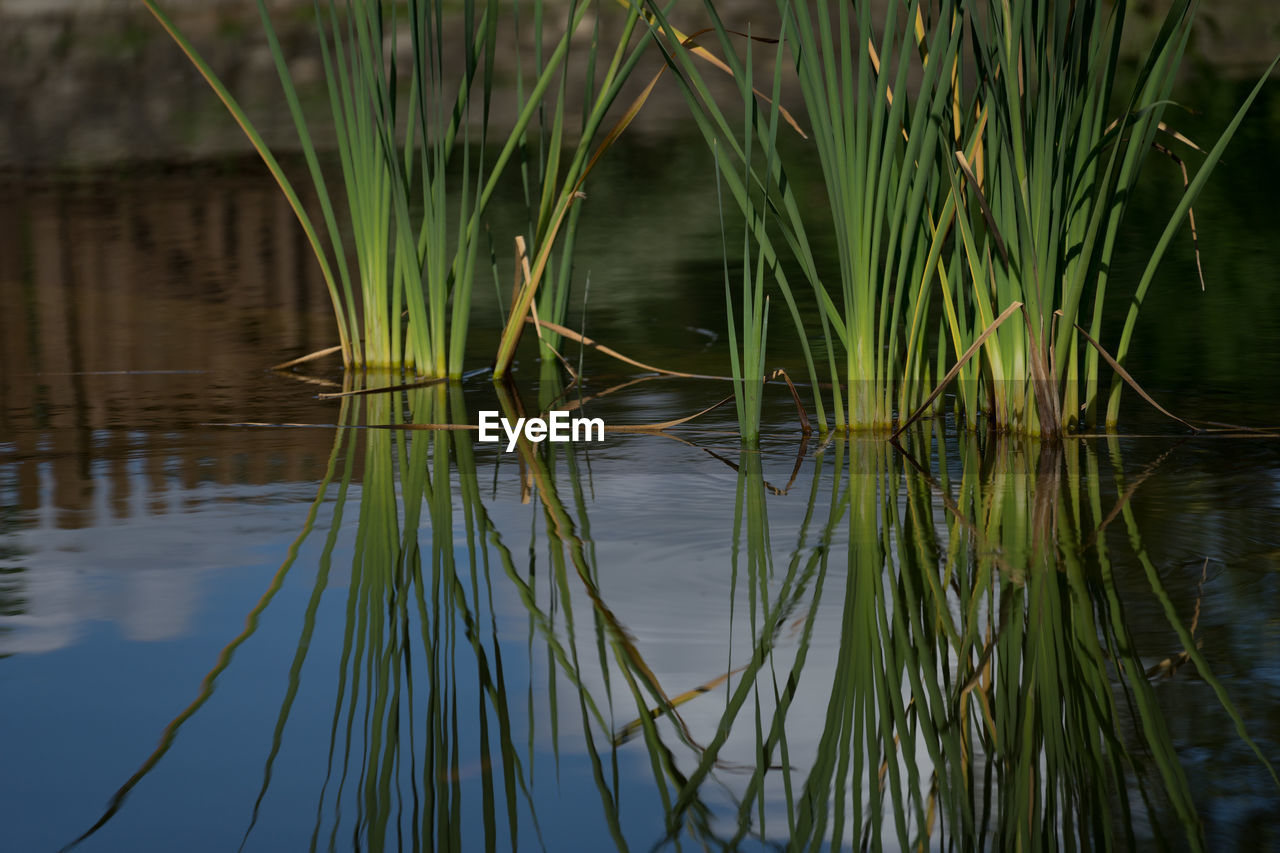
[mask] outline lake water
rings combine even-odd
[[[353,382],[330,362],[282,374],[269,365],[335,342],[323,287],[286,205],[254,162],[225,160],[5,175],[0,184],[0,819],[3,850],[504,849],[1071,846],[1280,849],[1280,488],[1280,443],[1273,437],[1191,437],[1131,402],[1120,436],[1071,440],[1061,448],[967,436],[938,421],[909,436],[904,452],[880,440],[802,437],[786,389],[770,389],[760,450],[739,446],[730,405],[666,436],[610,434],[602,444],[494,447],[463,433],[387,428],[546,408],[561,392],[524,350],[512,393],[475,376],[459,385],[344,399],[318,399]],[[1209,291],[1200,293],[1188,245],[1178,248],[1144,313],[1130,368],[1161,401],[1190,419],[1280,425],[1280,249],[1269,221],[1280,178],[1269,163],[1274,96],[1260,104],[1197,212]],[[719,227],[709,158],[693,139],[621,147],[593,181],[577,269],[590,291],[570,317],[591,336],[649,363],[691,372],[725,372]],[[652,378],[585,402],[584,411],[612,425],[688,416],[729,393],[725,382]],[[1154,161],[1116,275],[1133,270],[1180,181],[1175,166]],[[486,365],[498,325],[497,296],[481,287],[470,363]],[[636,377],[631,369],[588,354],[586,383],[567,399],[594,396]],[[1198,103],[1239,101],[1232,84],[1203,85]],[[794,367],[794,345],[778,322],[773,357]],[[1191,120],[1221,127],[1222,110]]]

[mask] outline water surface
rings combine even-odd
[[[353,381],[332,364],[273,374],[271,363],[333,343],[324,292],[285,204],[251,162],[6,179],[0,211],[0,632],[0,814],[8,850],[125,849],[541,849],[995,845],[1279,847],[1280,788],[1269,768],[1279,762],[1280,447],[1271,438],[1190,438],[1133,404],[1118,438],[1071,440],[1063,449],[960,435],[940,421],[909,437],[906,455],[878,440],[803,438],[784,389],[770,391],[761,449],[739,446],[728,406],[669,436],[611,434],[602,445],[495,448],[458,434],[365,427],[545,408],[561,393],[525,349],[512,396],[476,376],[460,385],[342,401],[316,398]],[[592,282],[573,324],[639,359],[692,372],[724,372],[719,230],[707,158],[694,144],[625,148],[600,179],[575,278]],[[1270,213],[1250,164],[1267,143],[1247,125],[1215,191],[1198,208],[1209,290],[1200,294],[1186,246],[1143,314],[1132,369],[1183,416],[1265,425],[1279,422],[1280,308],[1270,296],[1280,256],[1254,225]],[[584,403],[611,424],[684,417],[729,393],[716,381],[654,379]],[[1133,265],[1169,185],[1153,164],[1149,194],[1136,201]],[[590,396],[636,376],[633,369],[587,356],[589,381],[566,399]],[[471,361],[486,363],[499,298],[482,287]],[[795,366],[795,348],[775,334],[777,362]]]

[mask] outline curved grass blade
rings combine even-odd
[[[350,338],[345,320],[346,314],[335,277],[317,233],[301,201],[284,171],[247,115],[214,72],[192,45],[152,0],[143,0],[144,5],[186,55],[226,107],[243,131],[283,192],[304,232],[321,269],[335,313],[339,320],[339,334],[345,363],[352,363],[354,342]]]

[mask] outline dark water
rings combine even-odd
[[[283,375],[266,366],[334,342],[322,287],[284,203],[252,163],[222,163],[30,178],[10,175],[0,187],[0,687],[0,849],[86,850],[511,849],[1049,846],[1280,848],[1280,654],[1280,445],[1271,438],[1189,438],[1132,404],[1121,437],[1073,441],[1061,450],[958,436],[936,424],[910,437],[907,456],[879,441],[802,439],[785,389],[770,390],[761,451],[740,448],[728,406],[669,436],[611,434],[603,444],[521,446],[511,455],[459,433],[357,428],[544,407],[557,396],[526,349],[511,399],[479,377],[457,386],[343,401],[316,398],[345,382],[332,364]],[[1275,98],[1246,129],[1197,213],[1209,289],[1201,294],[1187,245],[1177,251],[1144,313],[1131,367],[1155,395],[1186,417],[1273,426],[1280,364],[1280,249],[1269,232],[1276,170],[1263,168]],[[590,292],[570,315],[588,334],[651,363],[693,372],[724,372],[719,228],[709,159],[692,143],[622,148],[597,183],[577,269]],[[656,379],[587,402],[585,411],[612,424],[661,421],[693,413],[729,393],[724,382]],[[1121,263],[1134,267],[1181,178],[1153,162]],[[481,286],[471,362],[486,363],[499,298]],[[588,396],[634,377],[632,369],[588,356]],[[773,336],[779,363],[795,361],[782,331]]]

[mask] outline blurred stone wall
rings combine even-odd
[[[124,162],[194,161],[251,151],[247,140],[185,55],[137,0],[0,0],[0,169],[34,170],[92,167]],[[253,0],[168,0],[161,4],[238,100],[274,151],[297,150],[299,145]],[[311,0],[272,0],[273,18],[292,74],[321,145],[331,136],[324,120],[329,110]],[[508,19],[499,34],[498,90],[494,93],[492,124],[499,128],[515,119],[516,56],[528,62],[534,54],[529,15],[523,18],[524,32],[518,36]],[[652,131],[685,116],[685,107],[673,81],[668,81],[638,124]],[[603,40],[619,30],[626,10],[606,0],[598,6]],[[658,69],[662,59],[655,54],[646,62],[619,103],[619,111]],[[446,42],[445,68],[462,68],[464,58],[462,39]],[[396,46],[406,76],[411,45],[405,32]],[[574,44],[584,50],[593,19],[588,18]],[[570,80],[570,91],[582,91],[581,59],[572,66],[579,76]],[[548,15],[547,44],[555,39],[554,13]],[[548,6],[569,8],[564,0],[552,0]]]
[[[184,55],[138,2],[123,3],[110,0],[0,0],[0,165],[25,169],[86,166],[133,160],[195,159],[248,148],[246,140]],[[279,139],[289,120],[275,106],[274,70],[264,42],[256,35],[257,20],[250,4],[171,2],[180,25],[203,52],[274,142]],[[297,26],[286,32],[286,45],[293,47]],[[306,63],[300,61],[299,73],[306,75]]]
[[[21,170],[95,166],[124,161],[195,160],[249,150],[241,133],[189,62],[137,0],[0,0],[0,168]],[[250,0],[164,0],[163,4],[249,112],[269,143],[286,151],[297,146],[254,6]],[[1254,74],[1280,50],[1280,3],[1220,0],[1202,5],[1186,73],[1202,74],[1206,65],[1224,74]],[[318,116],[328,111],[319,84],[322,73],[312,25],[310,0],[271,0],[278,26],[296,81],[319,102]],[[657,136],[686,124],[684,102],[673,80],[661,84],[631,133]],[[778,31],[776,7],[766,0],[723,0],[721,7],[728,25],[764,34]],[[1155,33],[1168,0],[1132,3],[1128,29],[1133,45],[1143,44]],[[689,32],[707,24],[701,1],[685,0],[672,17]],[[624,13],[620,5],[601,0],[597,9],[605,33],[615,31]],[[500,55],[511,65],[498,73],[508,84],[515,79],[515,35],[508,30]],[[495,100],[495,123],[511,120],[514,98],[500,91]],[[632,91],[637,91],[659,66],[655,55],[633,79]],[[798,98],[793,88],[785,101],[794,106]],[[555,9],[566,5],[564,0],[547,0]],[[461,42],[452,45],[461,63]]]

